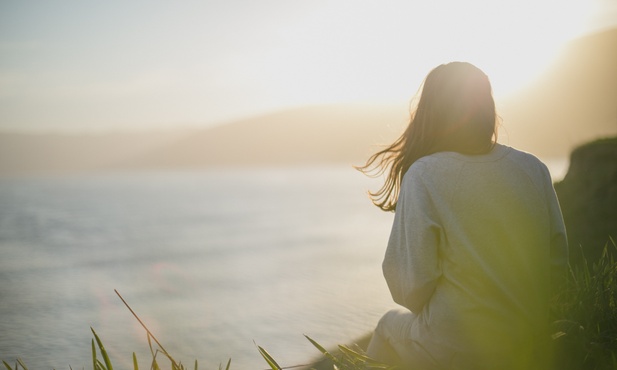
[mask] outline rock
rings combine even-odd
[[[604,249],[605,245],[609,244],[608,251],[617,257],[617,249],[612,247],[610,237],[617,242],[617,137],[613,137],[594,141],[576,148],[571,154],[568,172],[562,181],[555,184],[555,188],[560,202],[566,226],[570,248],[570,263],[574,266],[579,265],[583,257],[590,261],[595,261],[600,257]]]

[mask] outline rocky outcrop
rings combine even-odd
[[[617,243],[617,136],[592,142],[576,148],[571,154],[568,172],[562,181],[555,184],[555,188],[561,205],[570,245],[570,262],[574,266],[579,264],[583,255],[590,261],[594,261],[599,258],[606,244],[610,242],[611,236]],[[609,251],[615,254],[617,249],[610,247]]]

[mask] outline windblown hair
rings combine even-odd
[[[434,153],[447,151],[473,155],[487,153],[494,147],[497,137],[497,118],[491,86],[488,77],[479,69],[470,63],[462,62],[452,62],[435,67],[425,78],[416,108],[412,111],[409,124],[403,134],[390,145],[372,155],[363,166],[357,169],[370,176],[376,177],[387,173],[384,184],[378,191],[369,193],[374,205],[385,211],[395,211],[403,177],[411,165],[420,158]]]

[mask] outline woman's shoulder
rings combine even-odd
[[[473,163],[494,162],[499,160],[508,155],[513,151],[518,151],[502,144],[496,144],[488,153],[474,155],[455,152],[437,152],[422,157],[417,160],[411,165],[410,170],[417,172],[423,172],[432,169],[446,169],[457,168],[467,163]]]
[[[431,184],[435,182],[443,182],[443,178],[451,177],[460,171],[461,166],[460,163],[455,156],[452,156],[450,152],[438,152],[420,158],[411,164],[403,178],[403,182],[410,182],[413,177],[414,181],[420,181],[426,184]]]
[[[502,144],[498,144],[502,147],[507,148],[508,152],[509,155],[530,163],[542,163],[540,159],[538,157],[531,153],[523,150],[511,147]]]
[[[509,151],[508,159],[515,162],[518,166],[525,167],[528,171],[538,172],[541,174],[548,174],[549,172],[548,168],[545,163],[532,153],[517,149],[508,147]]]
[[[440,152],[431,154],[423,157],[415,161],[410,167],[407,173],[411,176],[421,176],[425,178],[434,176],[450,176],[454,173],[467,172],[473,172],[487,170],[493,171],[496,165],[504,170],[518,168],[529,174],[537,175],[544,178],[549,172],[547,166],[536,156],[528,152],[505,145],[497,143],[490,152],[478,155],[471,155],[454,152]]]
[[[476,163],[497,162],[503,160],[512,160],[524,165],[526,164],[533,165],[543,165],[543,162],[537,157],[531,153],[512,147],[498,143],[497,142],[489,153],[471,155],[454,152],[438,152],[423,157],[414,162],[414,165],[421,168],[434,165],[449,166],[457,166],[464,162],[471,163]]]

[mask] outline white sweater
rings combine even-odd
[[[503,365],[511,357],[537,349],[546,338],[551,275],[558,275],[567,265],[567,245],[564,223],[547,167],[532,155],[498,144],[489,154],[473,156],[450,152],[438,153],[421,158],[413,164],[403,178],[393,226],[383,265],[383,271],[394,301],[417,314],[408,337],[439,365],[450,368],[483,367],[478,361],[485,361],[486,367]]]

